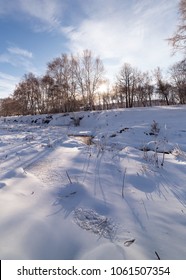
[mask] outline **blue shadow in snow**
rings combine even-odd
[[[151,193],[155,191],[156,190],[156,186],[157,186],[155,181],[152,179],[148,177],[146,177],[142,175],[128,175],[127,177],[127,181],[134,187],[139,190],[146,193]]]

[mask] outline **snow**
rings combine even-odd
[[[121,109],[116,110],[35,116],[21,116],[1,118],[0,123],[0,259],[92,259],[97,259],[157,260],[157,252],[160,259],[186,259],[186,251],[186,125],[185,120],[186,106]],[[87,146],[84,141],[86,135],[92,138],[92,144]],[[82,118],[79,126],[74,126],[73,118]],[[153,127],[154,121],[158,127]]]

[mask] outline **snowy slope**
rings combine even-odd
[[[60,114],[54,115],[9,117],[0,119],[0,259],[158,259],[186,259],[186,125],[185,120],[186,106],[171,106],[169,107],[137,108],[95,112],[80,112],[73,114]],[[71,135],[92,135],[92,145],[87,145]],[[73,118],[81,117],[80,126],[73,126]]]

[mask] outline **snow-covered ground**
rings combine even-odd
[[[0,119],[0,259],[159,259],[186,259],[186,124],[185,120],[186,112],[186,106],[141,108],[94,112],[80,112],[75,114],[60,114],[56,115],[8,117]],[[71,135],[92,135],[92,145],[87,145]],[[79,126],[73,126],[73,117],[82,119]]]

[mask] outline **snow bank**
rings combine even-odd
[[[93,112],[84,112],[50,115],[9,117],[0,119],[0,259],[157,259],[157,254],[162,259],[185,259],[186,255],[185,248],[186,237],[185,233],[186,219],[186,141],[186,126],[183,121],[186,113],[186,106],[172,106],[168,107],[138,108]],[[87,145],[78,138],[69,135],[88,135],[93,137],[91,145]],[[151,128],[155,121],[159,125],[157,133]],[[74,124],[74,118],[81,118],[79,127]]]

